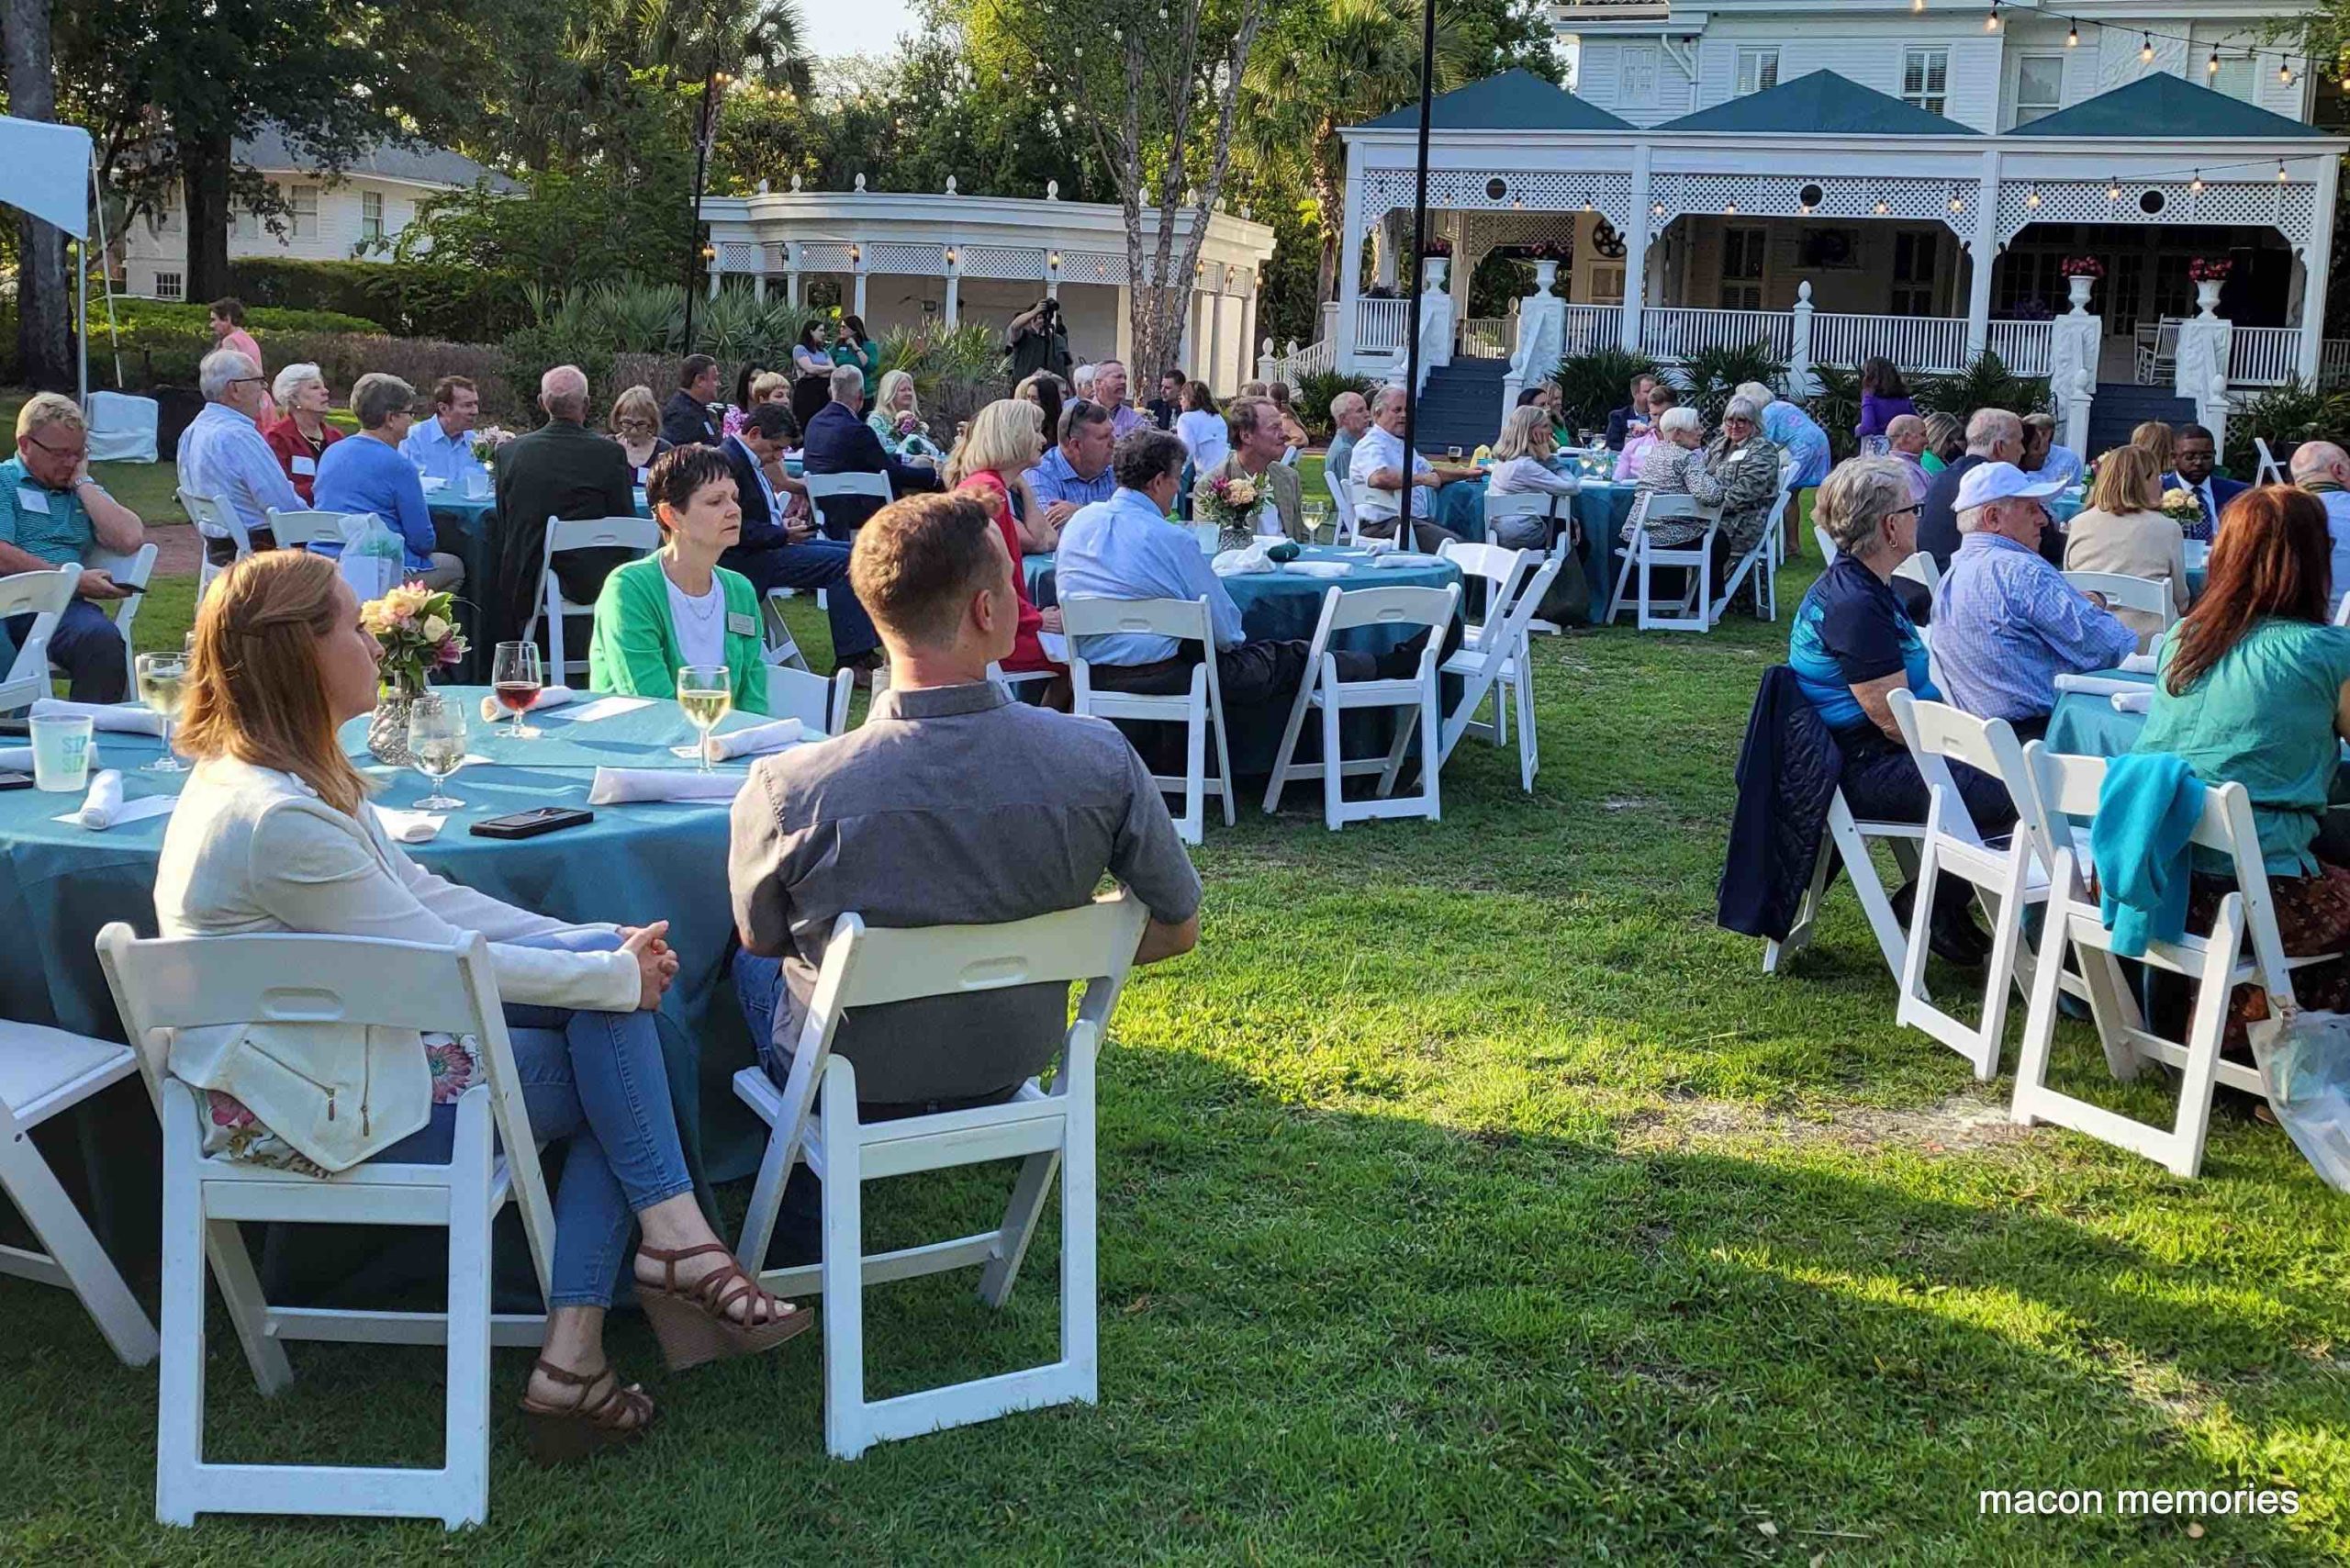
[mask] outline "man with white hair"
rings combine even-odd
[[[0,463],[0,575],[53,570],[69,563],[86,563],[96,548],[129,555],[144,543],[143,523],[136,513],[110,496],[88,473],[88,431],[82,410],[68,398],[40,393],[27,400],[17,420],[16,454]],[[84,569],[50,641],[49,657],[68,675],[73,700],[102,704],[121,701],[126,693],[126,661],[123,636],[99,604],[129,596],[104,571]],[[31,628],[32,615],[11,617],[0,628],[19,644]]]
[[[2331,604],[2338,608],[2344,594],[2350,594],[2350,454],[2333,442],[2308,441],[2296,447],[2288,462],[2291,483],[2319,498],[2326,510],[2333,544]]]
[[[1343,487],[1348,480],[1353,452],[1361,435],[1371,427],[1369,402],[1359,392],[1348,390],[1340,393],[1332,399],[1328,409],[1335,430],[1326,454],[1325,473],[1336,476]]]
[[[476,584],[476,596],[498,635],[488,642],[519,638],[543,595],[542,565],[547,521],[590,520],[634,515],[633,474],[619,443],[585,427],[590,392],[588,378],[580,367],[565,364],[551,368],[542,375],[538,401],[547,423],[502,447],[495,470],[496,496],[502,542],[498,591]],[[565,551],[553,565],[565,596],[573,603],[593,604],[610,570],[631,556],[625,550]]]
[[[2079,593],[2039,553],[2047,519],[2042,503],[2062,487],[2056,482],[2038,479],[2008,462],[1994,460],[1969,468],[1956,496],[1958,524],[1964,539],[1933,600],[1934,647],[1948,699],[1961,710],[1986,719],[2006,719],[2023,740],[2042,737],[2055,702],[2055,676],[2109,670],[2138,649],[2138,634],[2097,599]]]
[[[1121,361],[1111,358],[1096,364],[1092,398],[1111,411],[1113,438],[1119,439],[1150,425],[1149,416],[1127,404],[1128,380],[1126,368]]]
[[[1430,493],[1447,483],[1471,476],[1458,470],[1438,470],[1416,452],[1406,454],[1402,439],[1407,398],[1404,386],[1390,385],[1381,388],[1371,402],[1371,426],[1356,444],[1349,462],[1348,478],[1353,487],[1359,533],[1374,538],[1395,539],[1400,514],[1408,503],[1416,549],[1433,554],[1446,540],[1459,541],[1460,535],[1428,521]]]
[[[1914,414],[1897,415],[1886,426],[1887,455],[1901,465],[1910,485],[1912,501],[1922,503],[1932,478],[1922,467],[1922,456],[1928,444],[1929,431],[1925,419]]]
[[[1932,556],[1939,570],[1946,573],[1961,543],[1955,501],[1966,474],[1988,462],[2020,465],[2024,451],[2024,427],[2019,416],[2007,410],[1987,408],[1975,411],[1966,423],[1964,454],[1934,476],[1922,501],[1918,532],[1918,550]]]
[[[201,360],[198,379],[206,405],[179,438],[175,457],[181,488],[191,495],[207,498],[233,512],[245,529],[254,550],[274,547],[274,538],[267,525],[267,510],[301,510],[308,509],[256,423],[266,394],[263,375],[249,357],[234,350],[217,350]],[[235,558],[235,543],[224,529],[199,523],[209,561],[221,566]]]
[[[1097,366],[1091,364],[1077,364],[1071,371],[1069,380],[1074,397],[1091,399],[1094,398],[1097,380]]]
[[[861,415],[864,399],[864,373],[855,364],[837,365],[829,378],[830,401],[809,420],[803,437],[804,475],[882,474],[889,477],[892,498],[914,492],[938,490],[941,487],[936,468],[926,462],[902,459],[889,453]],[[827,537],[841,543],[852,543],[856,530],[885,503],[874,497],[835,496],[818,504],[822,529]]]

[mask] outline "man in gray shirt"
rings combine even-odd
[[[1185,953],[1196,943],[1200,881],[1177,837],[1160,792],[1125,739],[1104,720],[1071,717],[1016,702],[986,669],[1011,654],[1019,608],[1003,537],[976,496],[951,493],[907,498],[882,509],[859,530],[849,578],[890,654],[891,680],[865,725],[839,738],[759,759],[733,807],[729,882],[744,952],[735,962],[735,980],[765,1065],[781,1082],[800,1034],[832,926],[843,912],[882,928],[1011,922],[1088,903],[1106,873],[1138,896],[1151,915],[1136,957],[1144,965]],[[844,1021],[832,1047],[855,1063],[865,1119],[1002,1102],[1058,1055],[1068,1025],[1068,987],[1035,984],[970,998],[923,998]]]

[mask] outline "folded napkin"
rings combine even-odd
[[[772,753],[798,744],[805,737],[799,718],[786,718],[712,735],[710,741],[711,752],[714,761]]]
[[[2157,672],[2157,662],[2153,654],[2131,654],[2123,657],[2119,667],[2125,672],[2152,675]]]
[[[81,703],[51,698],[40,698],[32,702],[29,712],[32,717],[90,717],[95,731],[111,731],[144,734],[160,739],[162,734],[162,716],[143,707],[127,704],[108,705]]]
[[[1275,568],[1262,543],[1237,549],[1228,550],[1215,555],[1211,563],[1213,571],[1219,577],[1248,575],[1270,572]]]
[[[584,705],[568,717],[573,723],[583,723],[598,722],[651,705],[653,699],[620,696],[607,696]]]
[[[526,711],[538,712],[565,705],[576,700],[579,694],[567,686],[543,687]],[[498,722],[509,711],[498,702],[495,696],[485,696],[480,706],[484,722]]]
[[[731,801],[739,791],[748,775],[735,772],[706,774],[688,769],[639,769],[598,767],[588,799],[591,806],[642,801]]]
[[[1283,567],[1283,571],[1326,579],[1344,578],[1350,574],[1351,568],[1347,563],[1339,561],[1302,559],[1287,563]]]
[[[1392,553],[1375,557],[1368,565],[1375,568],[1407,568],[1424,566],[1437,558],[1418,554]]]
[[[376,820],[388,837],[403,844],[420,844],[429,842],[435,838],[446,821],[445,814],[388,808],[370,803]]]
[[[2109,699],[2115,711],[2122,713],[2150,713],[2153,694],[2152,690],[2141,690],[2134,692],[2116,692]]]
[[[2103,676],[2060,673],[2054,677],[2053,689],[2058,692],[2076,692],[2098,696],[2127,695],[2149,690],[2145,683]]]
[[[119,770],[102,769],[92,779],[84,802],[74,816],[84,828],[102,831],[112,826],[122,812],[124,803],[123,779]]]
[[[33,755],[30,746],[0,748],[0,771],[30,772],[33,768]]]
[[[1375,557],[1395,550],[1397,546],[1393,538],[1381,538],[1359,534],[1354,546]]]

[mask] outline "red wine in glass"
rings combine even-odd
[[[509,642],[498,644],[490,671],[493,692],[498,704],[514,716],[509,732],[515,739],[535,738],[541,732],[526,723],[522,717],[539,696],[543,685],[543,669],[536,644],[526,642]]]
[[[537,698],[542,689],[537,683],[508,682],[494,687],[495,697],[500,705],[510,712],[519,713],[528,710]]]

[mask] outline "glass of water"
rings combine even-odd
[[[687,718],[699,731],[697,749],[700,772],[712,772],[709,738],[712,729],[732,709],[732,680],[728,666],[688,666],[678,668],[677,684],[678,700]]]
[[[162,719],[162,755],[146,766],[145,770],[164,773],[186,772],[186,766],[176,759],[171,749],[171,731],[182,710],[188,662],[185,655],[161,652],[137,655],[134,664],[137,694],[141,702]]]
[[[415,803],[421,810],[442,811],[463,807],[464,802],[445,793],[445,784],[465,761],[468,735],[463,705],[453,700],[434,696],[417,698],[410,710],[408,740],[417,768],[433,783],[432,792]]]

